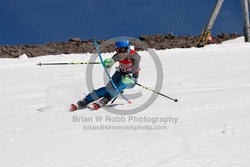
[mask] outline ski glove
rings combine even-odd
[[[123,75],[122,78],[122,82],[127,85],[130,84],[134,84],[135,82],[132,77],[128,74],[124,77]]]
[[[116,62],[111,58],[107,58],[104,60],[104,64],[106,68],[110,68],[112,66],[114,66],[112,65]]]

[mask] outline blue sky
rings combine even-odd
[[[68,41],[69,38],[76,37],[83,39],[89,39],[95,36],[99,39],[106,39],[121,36],[125,36],[138,37],[142,34],[164,34],[171,32],[177,35],[199,35],[201,30],[206,24],[216,0],[122,0],[124,1],[116,0],[2,0],[0,4],[0,18],[1,22],[0,29],[0,45],[25,44],[39,44],[46,43],[50,41]],[[242,18],[240,0],[225,0],[221,10],[212,31],[214,35],[222,32],[231,33],[233,32],[242,33]]]

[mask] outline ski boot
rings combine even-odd
[[[102,107],[106,105],[111,99],[111,97],[110,96],[106,96],[104,97],[100,100],[101,101],[95,102],[93,103],[91,109],[93,110],[97,110]]]

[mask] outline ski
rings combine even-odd
[[[91,104],[90,105],[83,108],[79,108],[77,105],[73,104],[71,104],[70,108],[70,112],[74,112],[79,110],[88,109],[92,111],[94,110],[98,110],[100,108],[104,106],[100,106],[102,105],[97,102],[95,102]]]
[[[84,108],[78,108],[78,106],[74,104],[71,104],[70,108],[70,112],[75,112],[75,111],[87,109],[91,111],[96,111],[100,109],[101,108],[111,108],[117,106],[124,105],[123,103],[115,104],[109,104],[101,106],[99,106],[101,105],[97,103],[99,102],[95,102],[89,105]]]
[[[78,110],[88,109],[92,111],[94,110],[98,110],[100,108],[105,106],[105,104],[103,104],[100,100],[99,102],[95,102],[91,104],[88,105],[88,106],[81,108],[83,107],[79,107],[79,106],[75,104],[71,104],[70,109],[71,112],[74,112]]]

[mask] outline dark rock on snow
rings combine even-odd
[[[38,45],[15,45],[11,46],[5,45],[0,46],[0,58],[16,58],[25,53],[28,57],[33,57],[47,55],[67,54],[76,53],[87,53],[87,52],[91,53],[95,51],[95,48],[92,40],[82,40],[79,38],[72,38],[67,42],[50,42],[46,44]],[[149,48],[154,48],[158,50],[162,49],[179,48],[187,48],[194,47],[199,37],[193,36],[176,36],[171,33],[166,34],[144,35],[140,36],[138,41],[131,44],[135,46],[135,50],[143,50]],[[214,43],[218,44],[226,40],[238,38],[236,37],[242,36],[236,33],[228,34],[222,33],[218,35],[213,37],[209,44]],[[114,52],[114,44],[102,49],[103,52]],[[106,40],[99,40],[98,43],[101,44]]]

